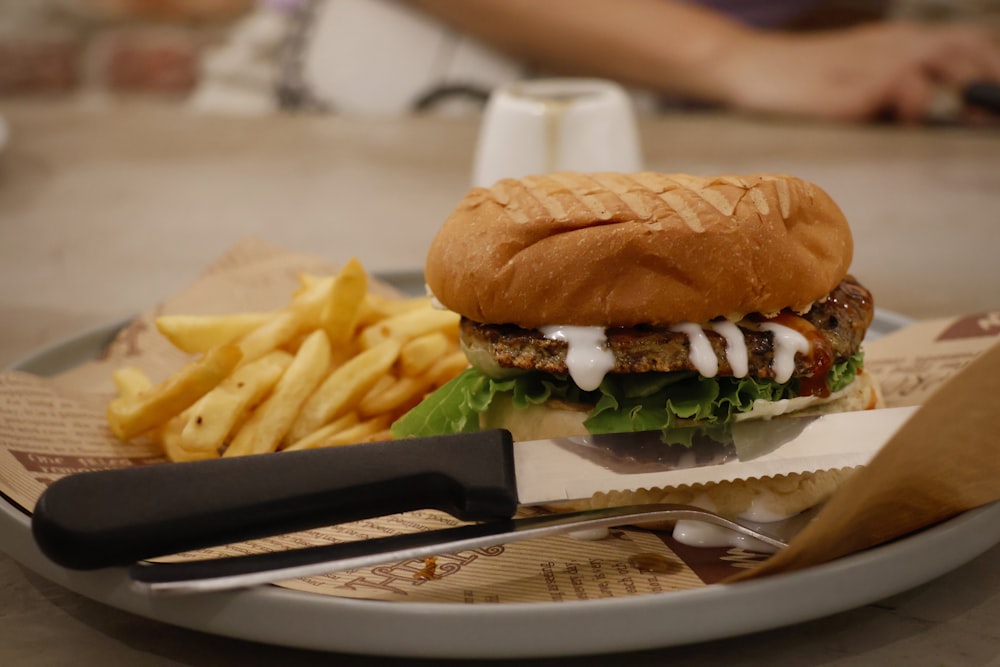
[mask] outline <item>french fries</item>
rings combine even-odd
[[[468,364],[458,345],[458,315],[435,308],[427,297],[395,299],[370,291],[370,281],[361,263],[352,258],[336,275],[300,274],[299,285],[285,306],[274,311],[200,315],[173,314],[156,317],[156,329],[180,351],[195,355],[189,363],[160,384],[155,384],[137,367],[121,367],[112,375],[117,394],[108,404],[107,417],[112,433],[124,441],[147,437],[158,444],[170,461],[184,461],[300,450],[390,438],[389,425],[423,397],[461,372]]]
[[[291,427],[303,404],[326,374],[329,366],[331,353],[328,337],[322,329],[317,329],[303,342],[291,363],[278,381],[272,393],[241,427],[225,452],[225,456],[266,453],[275,451]]]
[[[179,446],[190,452],[217,452],[233,431],[241,416],[254,408],[273,387],[294,359],[291,354],[282,350],[275,350],[252,362],[238,368],[225,380],[204,396],[194,405],[180,434]]]
[[[131,398],[123,395],[111,401],[106,412],[111,431],[121,440],[128,440],[146,432],[161,424],[188,407],[224,380],[236,367],[242,356],[240,349],[232,344],[214,348],[186,366],[179,372],[162,383]]]
[[[236,313],[221,315],[164,315],[156,318],[155,323],[157,330],[177,348],[188,353],[203,353],[215,347],[233,342],[260,326],[272,316],[268,313]]]
[[[355,259],[351,259],[334,281],[330,289],[330,294],[321,312],[320,326],[325,330],[332,346],[337,347],[347,346],[359,318],[360,308],[367,291],[367,277],[361,264]]]
[[[401,346],[397,341],[386,340],[382,344],[362,352],[333,371],[322,384],[309,398],[303,406],[296,422],[289,433],[290,442],[301,440],[311,432],[354,408],[365,394],[382,376],[386,374],[398,356]]]
[[[170,460],[177,462],[188,461],[204,460],[218,457],[218,453],[210,450],[189,450],[182,447],[181,436],[185,423],[183,415],[172,419],[164,425],[158,428],[156,432],[156,438],[163,450]]]
[[[143,370],[133,366],[117,369],[113,374],[113,381],[119,396],[129,401],[137,399],[139,395],[150,390],[153,384]]]
[[[429,333],[415,337],[402,346],[399,353],[400,369],[406,376],[418,376],[428,369],[439,359],[443,358],[453,351],[452,341],[443,333],[439,331]]]
[[[389,339],[400,341],[404,341],[437,331],[456,331],[460,319],[459,315],[451,311],[423,308],[397,314],[365,327],[360,334],[362,346],[366,348],[371,348],[383,341]]]

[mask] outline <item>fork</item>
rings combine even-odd
[[[668,520],[690,520],[707,522],[753,538],[777,550],[786,547],[788,537],[777,535],[773,529],[765,530],[758,524],[733,520],[699,507],[676,504],[650,504],[614,507],[463,525],[456,527],[267,553],[186,561],[143,561],[133,564],[129,570],[132,589],[147,593],[196,593],[233,589],[461,551],[557,534]],[[783,527],[784,532],[796,533],[811,516],[808,511]]]

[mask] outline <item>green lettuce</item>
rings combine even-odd
[[[505,379],[492,379],[473,367],[464,371],[396,421],[390,428],[396,438],[479,431],[479,417],[500,394],[509,394],[515,407],[544,403],[551,399],[594,405],[584,424],[590,433],[604,433],[662,430],[665,440],[678,441],[677,431],[693,422],[704,428],[710,429],[728,424],[734,414],[749,410],[757,399],[774,401],[798,396],[798,382],[779,383],[771,379],[722,377],[706,378],[694,372],[680,372],[607,375],[597,390],[588,392],[581,390],[568,378],[531,371]],[[851,383],[864,360],[860,353],[830,369],[827,381],[830,392],[839,391]],[[678,440],[690,442],[690,438],[682,436]]]

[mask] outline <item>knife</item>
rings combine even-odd
[[[521,505],[541,505],[591,497],[595,492],[673,486],[864,465],[916,408],[895,408],[830,415],[736,422],[727,441],[679,448],[658,443],[659,434],[621,434],[513,442],[509,431],[498,430],[352,445],[278,454],[152,465],[74,474],[55,481],[39,498],[32,517],[32,532],[39,549],[55,563],[71,569],[93,569],[268,536],[421,509],[439,509],[463,521],[486,522],[510,519]]]

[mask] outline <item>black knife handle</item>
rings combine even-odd
[[[439,509],[463,520],[474,521],[512,517],[518,504],[510,432],[494,430],[463,434],[371,443],[293,452],[181,463],[168,463],[77,474],[57,480],[40,497],[32,518],[32,531],[39,548],[55,563],[73,569],[94,569],[179,552],[419,509]]]

